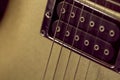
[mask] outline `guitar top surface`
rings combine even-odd
[[[120,75],[114,71],[103,66],[107,65],[106,64],[112,66],[110,65],[114,65],[114,61],[112,63],[108,61],[113,59],[110,58],[112,57],[106,57],[110,59],[108,60],[107,60],[104,58],[101,60],[98,58],[94,60],[102,61],[105,65],[102,66],[98,64],[102,64],[90,60],[91,57],[87,58],[83,57],[84,55],[80,56],[82,55],[80,53],[73,50],[72,49],[68,43],[66,43],[68,41],[67,38],[64,47],[61,48],[62,44],[61,43],[61,39],[59,39],[59,35],[63,34],[65,33],[57,34],[56,41],[60,43],[54,43],[52,51],[51,52],[51,47],[53,42],[53,36],[52,36],[55,29],[51,27],[55,26],[58,20],[57,21],[59,11],[55,14],[57,15],[55,19],[57,19],[54,21],[53,17],[46,16],[52,19],[53,21],[52,26],[47,26],[52,30],[46,29],[49,30],[50,35],[46,36],[48,38],[42,37],[44,36],[40,34],[40,30],[42,29],[45,15],[46,11],[46,8],[48,1],[54,6],[52,3],[56,2],[54,1],[59,1],[57,5],[56,4],[56,8],[60,9],[63,1],[59,0],[9,0],[9,2],[3,18],[1,19],[0,24],[0,80],[54,80],[85,80],[120,80]],[[113,21],[115,21],[119,22],[118,18],[119,14],[118,16],[119,11],[112,9],[113,14],[114,12],[118,14],[115,15],[111,15],[114,17],[109,16],[112,14],[108,9],[103,13],[100,12],[101,8],[98,9],[98,4],[97,7],[91,6],[90,10],[87,6],[87,5],[84,7],[87,9],[82,12],[86,13],[90,13],[91,9],[96,11],[95,9],[96,7],[98,11],[99,10],[97,14],[105,14],[103,15],[107,18],[101,20],[105,21],[105,24],[103,21],[103,24],[107,25],[106,23],[110,23],[110,27],[114,26],[114,30],[120,28],[116,25],[117,23]],[[109,40],[103,36],[97,36],[100,43],[101,43],[101,41],[106,43],[110,45],[106,46],[106,49],[107,48],[111,46],[116,49],[111,42],[115,42],[119,39],[118,38],[117,36],[113,36],[117,38],[112,38]],[[93,40],[94,37],[96,37],[95,34],[91,33],[86,33],[86,32],[83,27],[79,27],[81,32],[78,32],[84,34],[84,33],[88,34],[87,39]],[[76,27],[76,23],[78,18],[76,18],[75,22],[71,21],[71,25],[69,26],[68,30],[73,30],[73,34]],[[61,28],[61,26],[56,30],[60,33],[62,29],[63,30],[63,32],[66,25],[66,22],[61,20],[59,25],[63,25]],[[71,3],[66,2],[65,9],[67,8],[66,12],[71,7]],[[100,20],[98,20],[96,20],[100,17],[100,15],[99,16],[95,14],[96,15],[92,15],[98,24]],[[84,2],[79,2],[83,0],[78,0],[80,1],[74,1],[78,4],[83,5],[88,4]],[[79,9],[75,7],[74,7],[74,11],[79,14],[80,7]],[[81,17],[82,22],[89,20],[89,16],[87,19],[82,17],[82,19]],[[81,38],[81,37],[76,36],[76,42],[82,39]],[[107,29],[106,28],[102,26],[100,31],[103,31]],[[72,33],[68,31],[66,36],[68,36]],[[96,44],[96,50],[100,50]],[[86,40],[85,42],[89,42],[91,45],[90,41]],[[82,52],[86,55],[88,53]],[[47,66],[47,64],[49,59],[49,64]],[[120,0],[116,0],[117,3]],[[74,16],[74,12],[72,16],[73,18]],[[103,51],[105,47],[105,46],[103,46]],[[106,0],[109,1],[114,1],[112,0]],[[54,7],[53,6],[51,11],[52,11]],[[50,54],[51,53],[51,57],[49,58]],[[108,18],[112,19],[111,20],[107,19]],[[88,25],[86,24],[81,24],[84,25]],[[91,1],[91,5],[93,1]],[[63,12],[64,14],[64,10],[63,8]],[[112,24],[111,21],[112,20],[113,20]],[[70,41],[73,39],[69,39]],[[79,51],[79,49],[76,50]],[[54,14],[49,14],[52,15]],[[96,29],[97,25],[95,28]],[[53,31],[52,33],[50,32]],[[70,48],[65,48],[68,47]],[[45,73],[46,70],[46,75]]]

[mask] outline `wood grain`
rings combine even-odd
[[[47,62],[49,56],[52,43],[51,41],[45,38],[40,35],[40,26],[41,26],[45,8],[47,1],[48,0],[10,0],[10,2],[6,13],[3,20],[0,23],[0,80],[42,80]],[[101,66],[82,57],[81,57],[76,76],[75,80],[85,80],[86,76],[86,80],[120,80],[120,75]],[[56,72],[54,78],[56,80],[63,80],[63,78],[70,53],[69,49],[63,48],[62,47],[62,51],[59,62],[58,61],[58,66],[56,66],[60,52],[61,46],[57,44],[55,44],[53,48],[52,54],[51,56],[46,75],[45,80],[53,80],[53,76],[56,68]],[[76,69],[79,59],[79,55],[73,52],[72,52],[68,66],[68,67],[66,71],[65,80],[73,80]],[[90,61],[90,65],[89,70],[88,67]],[[87,74],[87,70],[88,68],[88,74]]]

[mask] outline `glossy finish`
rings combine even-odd
[[[42,23],[46,5],[48,0],[10,0],[10,2],[6,13],[5,16],[0,24],[0,80],[42,80],[45,69],[47,62],[52,43],[53,42],[44,37],[40,34],[40,30]],[[64,80],[85,80],[85,78],[89,62],[91,62],[90,65],[87,76],[86,80],[120,80],[120,75],[95,63],[83,57],[81,57],[80,62],[79,61],[79,55],[73,52],[70,58],[70,62],[68,66]],[[61,47],[61,46],[55,43],[53,48],[52,55],[50,58],[50,63],[49,63],[45,80],[53,80],[53,76],[56,66],[56,65]],[[63,80],[63,77],[67,63],[69,56],[70,51],[67,49],[63,47],[60,59],[58,64],[57,69],[54,80]],[[76,76],[76,79],[73,79],[75,74],[76,68],[76,67],[78,63],[79,63],[79,65]],[[97,76],[98,73],[98,78]]]

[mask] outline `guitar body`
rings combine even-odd
[[[42,24],[45,8],[46,8],[47,0],[10,0],[9,3],[7,10],[5,14],[5,15],[0,23],[0,80],[42,80],[43,78],[46,67],[48,60],[52,44],[52,41],[40,35],[40,27]],[[68,49],[63,47],[60,58],[59,57],[60,51],[61,50],[61,46],[60,45],[55,43],[53,47],[52,54],[50,58],[45,77],[44,79],[47,80],[53,80],[53,76],[55,80],[63,80],[63,76],[65,80],[74,80],[74,76],[76,73],[75,79],[78,80],[120,80],[120,76],[119,74],[104,67],[81,56],[81,58],[77,72],[76,71],[76,67],[77,67],[80,55],[76,54],[77,53],[72,52],[68,65],[67,70],[66,68],[69,56],[70,52]],[[57,64],[58,59],[59,58],[59,59],[59,63]],[[66,74],[64,74],[65,70],[66,69]],[[89,63],[90,65],[88,70],[88,67]],[[59,65],[57,67],[57,69],[55,65]],[[56,73],[55,70],[55,68],[56,69]]]

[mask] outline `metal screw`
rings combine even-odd
[[[70,36],[70,32],[68,31],[67,30],[65,36],[68,37]]]
[[[58,25],[56,28],[56,32],[60,32],[61,29]]]
[[[85,40],[84,43],[85,46],[89,46],[89,40]]]
[[[78,35],[74,35],[76,36],[74,37],[75,41],[79,41],[79,39],[80,39]]]
[[[50,11],[49,11],[48,12],[47,11],[45,15],[47,18],[51,18],[52,15]]]
[[[99,28],[100,33],[101,32],[104,32],[105,31],[105,27],[101,25]]]
[[[43,36],[45,36],[45,30],[41,30],[42,37]]]
[[[97,51],[98,51],[100,47],[98,46],[100,45],[94,45],[94,50]]]
[[[114,37],[115,35],[115,31],[114,30],[110,30],[109,33],[110,37]]]
[[[80,22],[85,22],[85,18],[84,17],[80,17]]]
[[[62,8],[61,11],[62,14],[65,14],[66,11],[65,8]]]
[[[109,55],[109,51],[110,50],[106,49],[105,48],[104,53],[107,57]]]
[[[89,27],[94,27],[95,25],[94,21],[90,21],[89,25],[91,26]]]
[[[71,12],[71,16],[70,14],[71,18],[73,18],[75,17],[75,13],[73,12]]]

